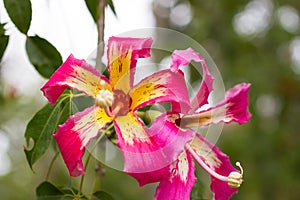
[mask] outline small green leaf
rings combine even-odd
[[[60,54],[54,46],[46,40],[38,36],[34,36],[32,37],[28,37],[26,41],[26,50],[30,61],[41,75],[46,78],[50,78],[51,76],[62,63],[62,58]]]
[[[98,191],[94,193],[93,196],[93,198],[94,196],[96,200],[114,200],[113,196],[106,192],[102,191]]]
[[[107,3],[114,14],[116,16],[117,16],[114,5],[112,0],[106,0]]]
[[[77,196],[78,192],[76,189],[72,188],[66,188],[58,187],[47,181],[44,182],[43,182],[36,188],[36,192],[37,200],[72,200],[77,199],[84,200],[88,200],[88,198],[86,196],[82,195],[78,195]]]
[[[26,156],[28,162],[31,168],[34,163],[44,154],[49,147],[50,144],[52,140],[52,134],[55,133],[57,126],[61,109],[60,103],[58,103],[54,106],[53,106],[49,104],[45,105],[40,111],[38,111],[28,124],[26,129],[25,134],[26,141],[28,146],[29,144],[30,139],[32,139],[34,143],[32,148],[29,151],[28,147],[27,148],[24,149]]]
[[[97,19],[100,14],[99,7],[99,0],[85,0],[85,2],[89,11],[93,18],[96,23],[97,21]],[[106,1],[106,2],[115,15],[116,16],[117,16],[114,5],[112,1],[113,0],[104,0],[102,1]]]
[[[0,22],[0,36],[6,35],[5,34],[5,30],[4,25],[5,27],[6,23],[1,24]]]
[[[61,124],[65,122],[69,117],[75,113],[77,113],[79,111],[75,103],[76,102],[73,102],[71,98],[67,98],[66,100],[62,102],[62,109],[59,120],[59,124]]]
[[[97,7],[98,0],[85,0],[85,2],[89,11],[93,18],[96,23],[98,16],[97,10],[99,9],[97,9],[98,5]]]
[[[37,199],[42,199],[46,198],[47,199],[51,197],[52,197],[52,199],[63,196],[63,192],[51,183],[46,181],[44,182],[42,182],[36,189],[36,196],[40,198]]]
[[[32,11],[31,4],[30,0],[4,0],[4,5],[10,18],[15,25],[19,30],[21,32],[25,34],[27,34],[28,31],[30,26],[32,15]]]
[[[9,38],[9,36],[6,36],[5,33],[4,25],[6,24],[0,24],[0,62],[2,58],[8,44]]]

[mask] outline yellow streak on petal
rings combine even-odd
[[[155,77],[153,77],[139,84],[134,88],[130,91],[130,95],[132,100],[131,107],[132,110],[142,103],[147,101],[161,96],[165,96],[167,92],[165,87],[159,87],[157,86],[165,84],[166,80],[166,75],[163,76]]]
[[[110,64],[110,76],[111,84],[114,89],[118,89],[124,91],[124,94],[128,92],[130,88],[130,69],[132,53],[132,49],[129,49],[124,52],[125,50],[120,47],[118,48],[115,42],[112,42],[109,54],[110,61],[109,66]]]
[[[74,131],[78,132],[83,144],[82,147],[86,146],[88,144],[89,140],[97,136],[99,129],[103,128],[104,127],[106,123],[112,122],[112,118],[106,115],[104,109],[98,108],[98,107],[92,110],[77,121],[75,121],[75,126],[71,129]]]
[[[100,77],[97,76],[91,72],[81,67],[74,65],[76,66],[72,66],[74,70],[71,76],[68,77],[64,82],[68,83],[71,87],[75,88],[88,94],[95,98],[101,88],[100,83]],[[104,87],[106,89],[111,91],[111,89],[110,85],[106,83]]]
[[[104,108],[97,108],[96,112],[95,113],[95,118],[98,123],[99,127],[101,128],[105,126],[105,125],[113,120],[113,116],[108,116],[106,113]]]
[[[142,125],[134,115],[131,112],[127,114],[129,115],[123,116],[118,116],[115,120],[117,123],[121,131],[122,136],[124,140],[127,144],[132,145],[134,144],[134,140],[140,142],[145,142],[149,141],[149,137]]]
[[[190,144],[191,146],[199,156],[203,158],[205,162],[210,168],[214,169],[220,166],[222,163],[217,156],[207,144],[199,139],[198,137],[194,137]]]

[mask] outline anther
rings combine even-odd
[[[96,105],[97,105],[102,108],[106,108],[112,106],[112,105],[114,101],[114,96],[112,92],[108,90],[104,89],[105,83],[105,81],[103,80],[100,81],[101,89],[96,96],[95,101]]]
[[[236,162],[236,167],[237,165],[240,169],[241,173],[239,172],[231,172],[228,177],[228,185],[233,188],[239,188],[243,181],[242,177],[243,179],[243,169],[240,163],[238,162]]]

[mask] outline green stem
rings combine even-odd
[[[90,153],[89,154],[86,161],[85,166],[84,168],[87,169],[89,162],[92,156],[92,152],[94,151],[98,144],[104,136],[105,135],[103,131],[101,136],[99,136],[99,137],[93,146]],[[86,174],[82,175],[80,183],[79,192],[78,194],[80,195],[82,193],[83,185],[85,179],[85,175]]]
[[[97,24],[98,38],[97,54],[96,59],[96,69],[97,69],[101,72],[105,71],[104,70],[104,67],[101,60],[103,56],[104,52],[104,37],[105,19],[105,13],[106,1],[104,0],[98,0],[98,15],[96,23]]]
[[[59,154],[59,151],[57,151],[52,159],[47,172],[45,180],[48,181],[49,179],[49,178],[53,165]]]

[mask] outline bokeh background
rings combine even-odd
[[[105,38],[128,30],[153,26],[169,28],[190,36],[204,47],[217,65],[227,89],[240,82],[248,82],[252,84],[250,92],[250,110],[253,115],[249,123],[241,126],[236,124],[225,126],[217,144],[234,161],[238,160],[243,164],[245,181],[233,199],[252,200],[272,199],[277,200],[287,199],[292,200],[300,199],[300,133],[298,125],[300,125],[300,0],[229,0],[225,1],[217,0],[156,0],[138,1],[128,0],[126,4],[120,0],[115,0],[117,18],[107,8]],[[7,17],[2,1],[0,1],[0,23],[6,22],[6,34],[10,36],[9,46],[0,64],[0,189],[1,199],[34,199],[35,188],[45,177],[48,165],[53,155],[51,150],[34,167],[34,172],[28,167],[23,150],[25,144],[24,133],[26,125],[35,112],[46,103],[39,90],[44,81],[30,64],[24,50],[25,36],[21,35]],[[97,35],[96,28],[86,8],[83,0],[32,0],[33,18],[30,34],[39,34],[55,45],[65,59],[71,52],[84,59],[96,47]],[[98,187],[111,193],[117,199],[152,199],[155,189],[155,184],[140,188],[135,180],[121,172],[105,167],[100,170],[101,182]],[[192,195],[192,199],[211,199],[208,176],[199,168],[196,173],[199,180]],[[78,184],[78,179],[70,179],[60,158],[55,164],[55,169],[50,180],[60,185]],[[95,176],[93,169],[95,165],[91,164],[89,178]],[[88,192],[93,186],[86,185],[85,188]]]

